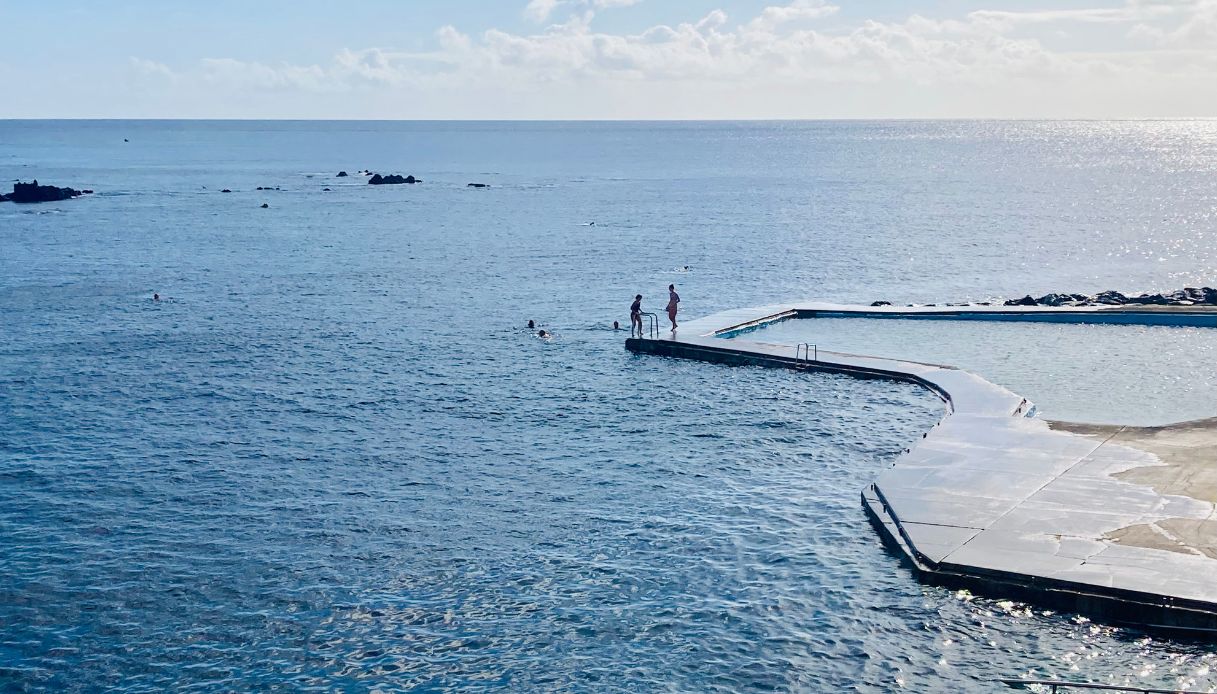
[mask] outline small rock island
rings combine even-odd
[[[49,202],[66,200],[88,194],[93,194],[92,190],[78,190],[68,187],[59,187],[48,185],[40,185],[36,179],[32,183],[14,182],[12,194],[0,194],[0,202],[29,203]]]
[[[417,179],[412,175],[404,176],[393,174],[383,176],[380,174],[373,174],[371,178],[367,181],[369,185],[388,185],[421,183],[421,179]]]

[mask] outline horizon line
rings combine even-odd
[[[0,123],[21,122],[268,122],[301,123],[305,122],[362,123],[769,123],[828,122],[1066,122],[1070,121],[1089,122],[1152,122],[1175,121],[1217,121],[1217,115],[1205,116],[1131,116],[1010,117],[941,116],[937,117],[821,117],[705,118],[330,118],[228,117],[0,117]]]

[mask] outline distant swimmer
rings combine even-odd
[[[159,294],[158,293],[154,293],[153,298],[154,301],[159,302],[160,300]]]
[[[533,319],[529,319],[527,325],[528,329],[535,329],[535,323]]]
[[[690,266],[686,265],[684,266],[675,268],[673,272],[682,273],[686,273],[690,271]]]
[[[675,291],[673,283],[668,286],[670,297],[666,309],[672,325],[671,331],[675,332],[677,328],[676,318],[680,299],[679,295]]]
[[[547,339],[553,336],[550,333],[543,329],[538,331],[537,336],[540,338]]]
[[[620,330],[620,326],[618,321],[614,320],[612,326],[613,330],[616,331]]]
[[[632,337],[636,330],[638,337],[642,337],[643,332],[641,314],[641,307],[642,295],[638,293],[630,307],[631,331]]]

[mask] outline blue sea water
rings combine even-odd
[[[794,346],[808,342],[821,351],[834,351],[948,365],[972,371],[1033,401],[1039,416],[1060,421],[1147,426],[1158,426],[1217,416],[1217,331],[1210,327],[1079,324],[953,320],[818,318],[782,321],[745,334],[747,339]]]
[[[19,178],[97,190],[96,196],[37,206],[0,205],[0,688],[17,690],[318,689],[405,691],[1003,691],[993,679],[1027,674],[1212,689],[1217,648],[1167,640],[1005,601],[920,586],[879,543],[859,510],[858,491],[941,414],[941,403],[911,386],[691,363],[627,354],[612,329],[637,291],[653,309],[675,281],[687,316],[782,300],[938,302],[1053,291],[1158,290],[1213,283],[1217,275],[1217,122],[464,123],[0,122],[0,182]],[[362,169],[418,175],[423,185],[375,187],[334,173]],[[545,341],[523,327],[530,317],[554,334]]]

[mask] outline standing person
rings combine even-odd
[[[642,337],[643,331],[641,315],[641,305],[642,295],[638,293],[630,307],[631,329],[632,336],[636,329],[638,337]]]
[[[666,308],[668,316],[672,325],[671,331],[675,332],[677,328],[676,318],[680,299],[679,295],[675,291],[673,283],[668,286],[669,292],[669,301]]]

